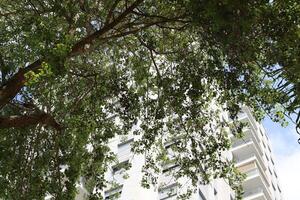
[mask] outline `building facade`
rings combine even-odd
[[[239,170],[248,176],[243,183],[244,193],[243,200],[282,200],[282,195],[275,167],[269,139],[263,126],[255,120],[248,108],[244,108],[242,113],[239,114],[239,121],[247,122],[248,126],[244,131],[245,135],[242,139],[232,138],[232,149],[227,153],[229,158],[234,160]],[[119,161],[117,165],[111,167],[106,174],[106,180],[112,183],[103,193],[105,200],[119,199],[120,200],[175,200],[180,191],[185,185],[186,180],[175,180],[168,172],[172,170],[176,170],[176,165],[171,163],[164,168],[162,173],[159,177],[157,187],[151,187],[147,190],[141,186],[142,174],[142,169],[145,159],[143,155],[133,155],[131,151],[131,145],[134,140],[134,135],[130,135],[122,137],[117,137],[110,141],[111,150],[116,154]],[[234,193],[226,182],[220,178],[207,185],[199,185],[190,199],[197,200],[234,200]],[[77,199],[84,199],[82,192]],[[181,188],[177,187],[180,182]]]
[[[270,141],[264,128],[261,124],[257,122],[253,116],[248,108],[244,108],[242,113],[239,114],[239,119],[242,121],[247,122],[248,127],[244,130],[245,136],[241,139],[232,138],[233,143],[231,151],[234,159],[239,170],[247,175],[247,177],[243,184],[244,192],[244,200],[282,200],[281,188],[278,179],[274,163],[274,157],[270,145]]]

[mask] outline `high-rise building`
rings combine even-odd
[[[242,139],[233,138],[233,143],[231,151],[234,159],[239,170],[247,175],[247,177],[243,184],[244,192],[244,200],[282,200],[281,189],[278,180],[278,178],[274,164],[274,157],[270,145],[270,141],[263,126],[255,120],[248,108],[243,108],[243,112],[239,114],[239,120],[247,122],[248,126],[244,131],[245,135]]]
[[[247,122],[248,126],[244,131],[245,135],[242,139],[232,138],[232,149],[226,153],[230,159],[234,159],[239,170],[248,176],[243,183],[244,194],[243,197],[244,200],[282,200],[281,191],[276,171],[274,165],[274,161],[268,137],[262,125],[256,121],[248,108],[243,108],[243,112],[239,114],[239,121]],[[187,187],[185,180],[176,180],[168,174],[169,171],[176,170],[176,163],[171,163],[165,166],[162,173],[159,177],[158,181],[159,183],[157,187],[153,187],[146,189],[141,186],[142,173],[142,169],[145,159],[143,155],[133,155],[131,151],[131,145],[134,140],[133,134],[121,137],[117,137],[110,141],[111,150],[116,154],[119,162],[110,168],[106,174],[106,180],[112,183],[103,193],[106,200],[116,199],[125,200],[175,200],[182,187]],[[197,200],[234,200],[234,193],[224,179],[217,179],[206,185],[199,185],[190,199]],[[180,182],[181,188],[178,187],[178,182]],[[81,197],[77,199],[84,199],[81,194]],[[164,147],[168,149],[168,144]],[[131,166],[127,171],[129,165]]]

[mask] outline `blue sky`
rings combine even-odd
[[[300,136],[296,132],[295,127],[291,122],[288,127],[282,127],[278,124],[273,122],[269,119],[266,119],[262,122],[265,128],[271,141],[271,144],[275,161],[275,168],[276,168],[283,194],[284,200],[299,200],[300,198],[299,188],[300,176],[300,146],[298,143],[298,139]]]

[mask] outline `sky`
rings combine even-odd
[[[275,168],[277,171],[278,176],[283,195],[284,200],[300,200],[300,191],[299,193],[300,187],[300,144],[298,144],[298,140],[300,137],[296,132],[295,127],[292,123],[287,127],[284,128],[268,119],[266,119],[262,122],[265,128],[270,139],[274,157],[275,163]]]

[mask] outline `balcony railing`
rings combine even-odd
[[[243,197],[245,198],[255,195],[262,193],[264,193],[264,190],[261,188],[254,188],[256,189],[249,190],[244,193]]]
[[[271,196],[269,189],[268,191],[269,186],[268,188],[268,182],[265,176],[261,171],[259,168],[254,168],[246,172],[247,178],[251,178],[250,179],[253,177],[254,178],[255,176],[259,176],[261,180],[261,181],[264,186],[262,189],[265,188],[264,193],[268,200],[272,197]]]
[[[243,139],[239,139],[233,142],[232,147],[233,148],[234,148],[241,145],[245,144],[251,141],[253,139],[249,138],[241,138]]]
[[[252,169],[246,172],[247,177],[250,177],[256,175],[260,175],[260,173],[258,169],[257,168],[253,168],[255,169]]]
[[[254,145],[254,152],[249,152],[246,156],[242,157],[236,157],[234,158],[236,162],[237,166],[238,165],[243,162],[250,160],[252,160],[254,158],[256,159],[264,171],[265,170],[267,169],[266,164],[265,162],[259,154],[256,147]],[[254,144],[252,143],[251,143],[252,145]]]
[[[239,158],[241,159],[236,158],[235,160],[237,165],[239,165],[243,162],[247,161],[248,162],[256,159],[256,155],[254,153],[250,153],[252,154],[248,154],[250,155],[246,157],[248,158]]]

